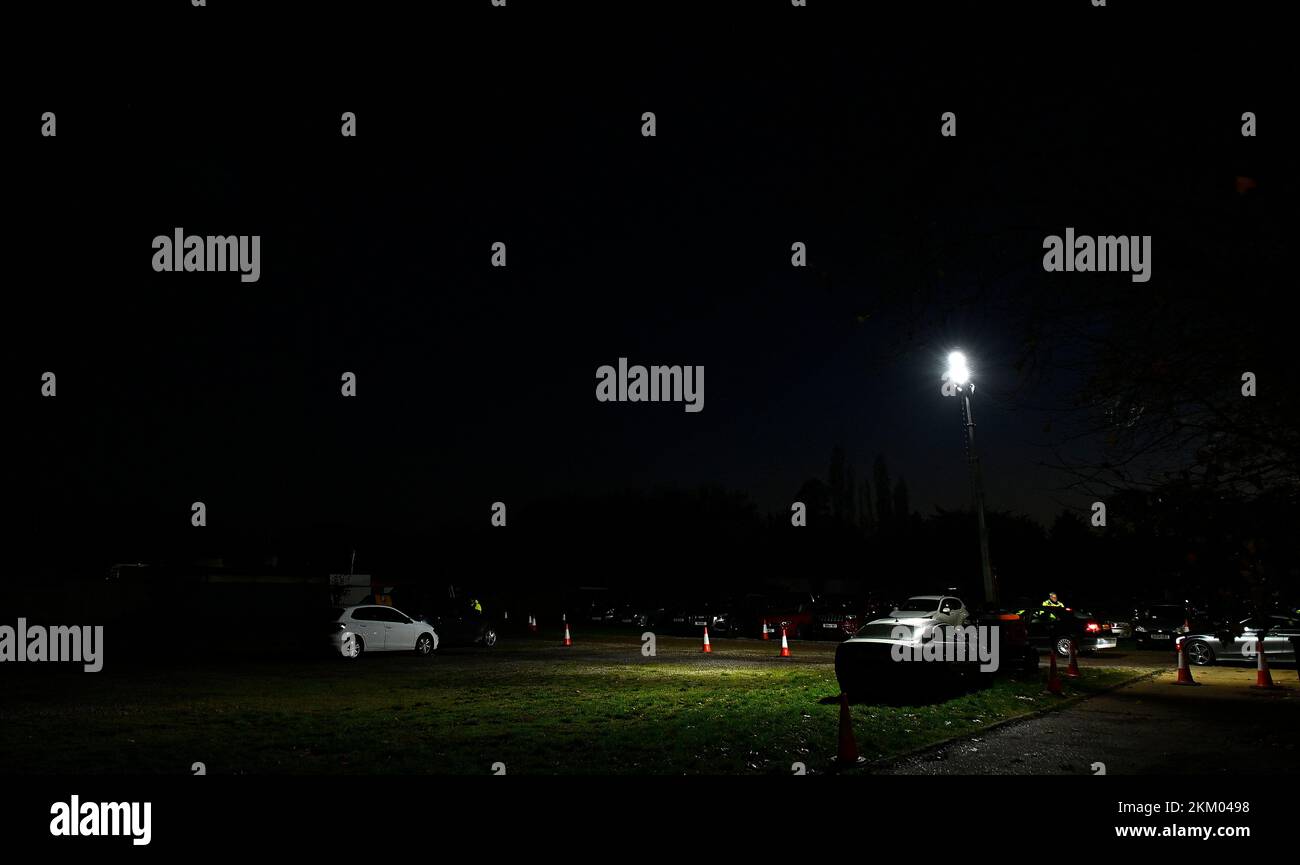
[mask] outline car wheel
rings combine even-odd
[[[1070,654],[1070,646],[1071,640],[1067,637],[1061,637],[1063,638],[1058,638],[1055,645],[1057,654],[1061,657],[1068,658]]]
[[[491,648],[495,646],[498,638],[495,630],[489,627],[484,630],[481,642],[484,647]]]
[[[431,635],[424,633],[418,637],[415,647],[416,654],[423,657],[427,657],[433,654],[433,641]]]
[[[356,659],[362,654],[363,648],[363,642],[361,638],[355,634],[350,634],[343,642],[341,648],[341,657],[348,659]]]
[[[1203,666],[1213,664],[1215,659],[1213,651],[1207,643],[1201,640],[1193,640],[1188,643],[1186,649],[1190,662],[1194,664]]]

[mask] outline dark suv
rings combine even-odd
[[[843,640],[854,636],[862,624],[887,615],[893,606],[884,602],[847,595],[826,594],[818,597],[811,607],[811,620],[804,635],[813,639],[832,639]]]
[[[1191,617],[1191,612],[1184,604],[1161,602],[1154,602],[1139,606],[1134,613],[1133,626],[1135,642],[1139,648],[1164,648],[1173,652],[1177,638],[1188,632],[1188,627]]]
[[[440,646],[467,645],[477,645],[489,648],[494,647],[498,640],[498,627],[494,619],[479,611],[469,598],[448,598],[434,605],[418,617],[430,624],[439,636]]]

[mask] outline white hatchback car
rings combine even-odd
[[[439,641],[437,633],[428,623],[412,619],[393,607],[381,605],[358,605],[335,610],[336,616],[331,634],[331,645],[342,657],[357,658],[364,652],[412,651],[421,656],[430,656],[438,649]]]

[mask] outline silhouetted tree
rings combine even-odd
[[[891,486],[889,472],[883,455],[877,455],[873,468],[874,482],[876,497],[876,518],[879,531],[883,533],[889,531],[893,524],[893,514],[891,496]]]
[[[907,521],[911,513],[909,492],[905,479],[900,476],[894,487],[893,496],[893,509],[895,522],[901,526]]]
[[[797,495],[797,500],[802,502],[806,505],[808,523],[809,527],[823,527],[829,523],[832,516],[832,495],[829,486],[823,481],[818,478],[810,478],[801,485]]]
[[[845,521],[846,501],[846,460],[844,450],[841,446],[835,445],[832,450],[827,482],[829,487],[831,514],[834,519],[841,522]]]
[[[858,504],[859,524],[863,533],[869,535],[875,531],[875,522],[872,504],[870,481],[864,477],[858,489]]]
[[[842,516],[842,520],[846,526],[854,529],[858,528],[857,513],[857,487],[856,474],[854,468],[850,462],[847,469],[847,476],[844,493],[844,504]]]

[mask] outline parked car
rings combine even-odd
[[[611,612],[610,621],[615,624],[640,629],[658,627],[665,617],[665,609],[660,605],[650,602],[624,602],[617,605]]]
[[[1029,642],[1033,647],[1053,650],[1062,658],[1069,657],[1072,639],[1077,653],[1088,653],[1117,646],[1117,638],[1113,635],[1110,624],[1086,612],[1069,608],[1039,607],[1022,608],[1016,612],[1025,623]]]
[[[887,616],[896,605],[877,598],[842,595],[825,595],[817,597],[811,608],[811,622],[804,636],[814,639],[846,639],[855,635],[861,626],[869,622]]]
[[[860,618],[857,606],[851,598],[840,596],[823,596],[813,604],[808,636],[813,639],[845,639],[852,636],[866,620]]]
[[[429,623],[415,620],[394,608],[382,605],[358,605],[342,608],[335,608],[331,631],[331,646],[344,658],[357,658],[364,652],[412,651],[421,656],[431,656],[438,648],[440,643],[439,634]]]
[[[965,624],[971,613],[959,597],[951,595],[919,595],[910,597],[891,611],[886,619],[904,619],[927,618],[944,625],[961,626]]]
[[[1170,603],[1149,603],[1140,606],[1135,612],[1133,627],[1136,643],[1139,648],[1167,648],[1171,650],[1177,637],[1189,632],[1188,624],[1192,613],[1184,604]]]
[[[621,600],[618,595],[605,588],[583,587],[566,594],[561,604],[560,613],[566,620],[576,626],[600,626],[611,624]]]
[[[1174,644],[1179,650],[1186,644],[1189,662],[1200,665],[1209,665],[1222,660],[1229,661],[1256,660],[1258,637],[1263,621],[1253,616],[1223,625],[1210,631],[1179,635]],[[1282,661],[1294,661],[1296,657],[1296,641],[1300,639],[1300,618],[1284,615],[1267,616],[1268,629],[1264,637],[1264,648],[1267,658]]]
[[[700,599],[684,603],[669,610],[665,617],[668,628],[672,633],[693,635],[702,633],[702,629],[707,626],[713,636],[739,636],[742,628],[741,618],[736,612],[734,607],[725,599]]]
[[[616,613],[613,599],[603,599],[599,600],[588,600],[574,607],[567,615],[576,623],[581,623],[599,626],[612,623]]]
[[[467,598],[448,599],[423,615],[422,619],[435,629],[446,645],[475,645],[491,648],[497,644],[499,635],[496,621],[474,607]]]
[[[765,627],[773,636],[779,637],[781,629],[784,628],[788,637],[792,639],[801,639],[810,635],[813,629],[813,609],[816,599],[811,593],[793,592],[763,598],[756,606],[754,615],[757,619],[748,630],[760,635]]]
[[[889,615],[866,623],[849,639],[839,644],[835,657],[835,670],[840,689],[851,696],[880,686],[919,684],[975,671],[980,663],[974,659],[952,663],[900,663],[895,661],[895,648],[907,645],[915,647],[938,626],[962,627],[971,622],[971,612],[958,597],[951,595],[921,595],[911,597],[892,610]],[[1036,665],[1036,654],[1023,642],[1024,631],[1017,618],[1014,628],[999,628],[999,640],[1006,646],[1009,640],[1018,644],[998,649],[1010,664],[1022,663],[1027,654],[1032,656]]]
[[[1100,623],[1109,625],[1110,635],[1117,639],[1128,639],[1133,637],[1133,624],[1134,614],[1131,610],[1124,611],[1116,607],[1093,608],[1094,616]]]

